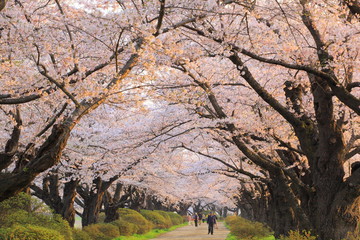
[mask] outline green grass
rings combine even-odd
[[[274,236],[267,236],[269,237],[262,238],[258,238],[255,240],[276,240]],[[229,234],[226,239],[227,240],[242,240],[237,238],[235,238],[237,237],[231,234]]]
[[[228,234],[226,239],[224,240],[239,240],[236,238],[237,237],[231,234]]]
[[[132,236],[123,236],[113,239],[114,240],[144,240],[154,238],[164,233],[175,230],[177,228],[184,226],[185,226],[189,223],[184,223],[184,224],[173,226],[167,229],[155,229],[145,234],[139,235],[140,234],[135,234]]]

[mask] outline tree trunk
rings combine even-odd
[[[76,212],[74,207],[74,203],[76,196],[76,188],[79,182],[79,180],[71,180],[68,182],[66,182],[64,187],[63,194],[63,206],[61,212],[62,217],[69,222],[70,227],[74,227],[75,221],[75,216]]]
[[[192,204],[184,201],[180,201],[178,205],[178,214],[184,216],[186,216],[188,213],[188,209],[189,209],[191,205]]]
[[[51,134],[37,152],[36,156],[28,163],[23,167],[21,171],[17,172],[6,177],[6,181],[2,180],[0,175],[0,201],[7,199],[17,194],[27,188],[39,173],[43,172],[58,163],[60,159],[62,151],[65,147],[68,139],[70,135],[71,127],[54,125],[53,130]]]
[[[91,224],[94,224],[98,222],[98,216],[100,212],[102,202],[102,198],[104,194],[104,192],[91,192],[89,196],[87,196],[84,200],[84,207],[82,217],[82,225],[83,227],[87,226]]]
[[[119,215],[117,211],[119,209],[119,205],[113,204],[108,204],[105,208],[105,218],[104,222],[107,223],[115,221],[119,219]]]
[[[345,146],[342,131],[342,122],[334,119],[332,96],[330,88],[325,80],[315,76],[309,75],[309,78],[312,84],[312,91],[314,98],[314,106],[318,129],[318,143],[316,151],[314,154],[314,159],[310,159],[310,163],[314,185],[316,189],[316,193],[311,203],[311,211],[314,225],[316,232],[322,240],[331,239],[338,240],[345,237],[343,233],[344,229],[348,230],[353,229],[354,221],[358,223],[359,210],[351,214],[349,211],[337,212],[337,210],[351,208],[358,200],[360,196],[353,196],[347,199],[343,196],[340,196],[339,193],[346,194],[343,180],[344,176],[343,164],[345,161]],[[343,220],[341,225],[335,222],[340,219]]]
[[[102,191],[102,189],[103,181],[99,178],[98,178],[93,181],[96,187],[95,188],[91,188],[91,190],[86,189],[85,191],[78,187],[78,191],[81,196],[82,196],[84,205],[83,209],[82,220],[82,225],[83,227],[88,226],[88,225],[97,223],[98,219],[98,216],[100,212],[103,198],[105,191]]]
[[[59,194],[59,179],[57,173],[51,173],[51,174],[43,178],[43,184],[42,189],[36,185],[32,185],[30,188],[34,191],[34,195],[44,201],[46,205],[53,209],[55,213],[60,214],[64,219],[68,221],[70,226],[73,227],[75,220],[75,214],[74,203],[76,195],[76,187],[79,181],[77,180],[72,180],[65,183],[63,193],[63,199]]]
[[[105,193],[114,181],[115,181],[119,178],[119,174],[114,176],[107,181],[103,181],[100,177],[98,177],[92,181],[95,186],[90,189],[90,191],[88,187],[85,189],[79,186],[77,189],[77,191],[83,199],[84,204],[82,218],[82,225],[83,227],[88,225],[97,223],[99,214],[103,203],[103,197]]]

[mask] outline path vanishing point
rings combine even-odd
[[[229,234],[229,230],[226,228],[222,222],[218,222],[218,229],[214,228],[214,235],[208,235],[207,233],[208,229],[206,223],[201,223],[201,225],[197,227],[193,225],[186,226],[182,227],[170,232],[161,235],[156,238],[150,240],[164,239],[162,240],[203,240],[207,239],[218,240],[225,240],[228,234]]]

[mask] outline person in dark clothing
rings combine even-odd
[[[208,234],[212,233],[210,234],[213,235],[214,230],[214,226],[216,223],[216,216],[212,213],[210,213],[207,219],[208,229]]]
[[[196,212],[193,217],[195,225],[196,228],[198,225],[198,216]]]
[[[198,224],[201,225],[201,220],[202,222],[203,217],[202,213],[199,213],[198,216]]]

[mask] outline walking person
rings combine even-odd
[[[197,213],[195,213],[193,217],[195,226],[196,228],[198,226],[198,222],[199,218]]]
[[[214,226],[216,223],[216,217],[211,211],[207,219],[208,229],[208,234],[212,233],[210,234],[213,235],[214,230]]]
[[[201,224],[201,220],[202,222],[203,217],[202,213],[199,213],[198,216],[198,221],[199,227]]]
[[[193,225],[192,222],[193,220],[191,215],[188,215],[188,225]]]

